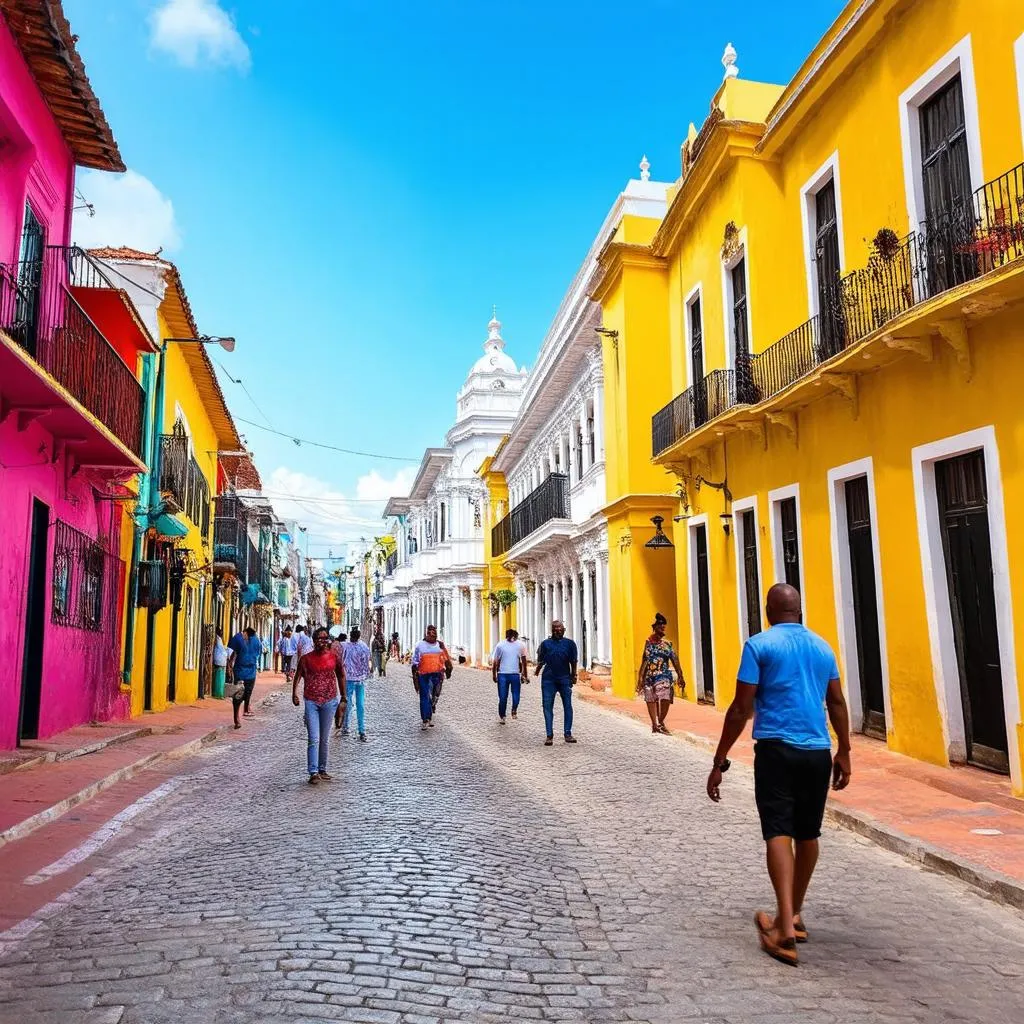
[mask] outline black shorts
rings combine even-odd
[[[831,777],[832,757],[830,749],[802,749],[778,740],[758,740],[755,745],[754,775],[755,779],[755,795],[764,841],[784,835],[797,840],[811,840],[819,838]]]

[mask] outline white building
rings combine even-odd
[[[398,546],[387,567],[381,590],[385,632],[399,632],[403,650],[408,652],[429,624],[434,624],[452,653],[463,655],[472,664],[480,661],[494,639],[489,636],[489,602],[483,593],[484,573],[483,520],[487,491],[476,471],[485,458],[492,455],[516,418],[527,376],[504,351],[501,324],[495,316],[489,323],[484,352],[471,369],[457,396],[456,421],[446,435],[445,448],[427,448],[408,497],[390,499],[384,513]]]
[[[601,325],[600,306],[588,297],[600,271],[597,256],[626,213],[647,217],[664,215],[667,185],[650,180],[645,157],[640,180],[631,180],[612,208],[558,310],[524,390],[521,407],[507,439],[489,469],[503,474],[508,487],[510,511],[496,509],[492,550],[512,572],[515,582],[518,629],[533,649],[549,632],[551,620],[561,619],[580,650],[581,667],[601,673],[610,671],[610,618],[607,523],[602,511],[606,503],[603,367],[598,332]]]

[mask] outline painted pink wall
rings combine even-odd
[[[48,556],[40,734],[41,738],[83,722],[127,716],[128,705],[119,688],[120,632],[116,625],[105,633],[95,633],[51,624],[53,525],[59,518],[94,538],[109,535],[112,519],[122,513],[109,502],[96,503],[93,489],[80,477],[66,487],[64,458],[52,463],[53,438],[36,422],[19,433],[13,416],[0,424],[0,749],[15,746],[20,703],[30,537],[33,498],[49,505],[51,528]],[[26,198],[45,228],[47,244],[62,245],[69,241],[75,163],[2,16],[0,16],[0,262],[13,262],[18,256]]]
[[[45,228],[47,244],[64,245],[69,241],[74,181],[74,160],[3,18],[0,14],[0,263],[17,260],[26,197]]]
[[[37,423],[18,433],[11,417],[0,425],[0,581],[0,750],[16,746],[24,643],[28,566],[33,498],[49,505],[51,523],[47,568],[40,739],[84,722],[128,717],[128,700],[120,691],[120,624],[115,621],[102,634],[51,623],[54,523],[60,519],[93,538],[112,537],[111,551],[118,552],[120,509],[111,501],[96,502],[94,489],[82,480],[64,488],[64,462],[49,463],[53,440]],[[123,597],[123,580],[117,583]]]

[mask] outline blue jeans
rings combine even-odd
[[[328,755],[328,748],[331,726],[341,699],[337,697],[321,704],[306,699],[304,703],[304,717],[308,735],[307,770],[310,775],[327,771]]]
[[[564,726],[564,736],[571,736],[573,720],[572,695],[572,687],[569,679],[557,680],[549,680],[542,677],[542,703],[547,737],[553,737],[553,719],[555,696],[560,696],[563,708]]]
[[[441,692],[443,677],[443,673],[419,674],[419,697],[421,718],[424,723],[431,720]]]
[[[499,702],[499,718],[506,718],[507,701],[510,689],[512,697],[512,713],[516,712],[520,702],[521,690],[521,677],[519,673],[497,673],[497,679]]]
[[[348,700],[342,718],[342,729],[348,730],[349,713],[354,702],[355,704],[358,729],[360,734],[365,733],[365,680],[349,680],[346,687]]]

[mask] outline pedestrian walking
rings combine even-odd
[[[223,698],[225,694],[225,685],[228,661],[231,653],[228,647],[224,644],[221,630],[217,630],[212,654],[213,668],[212,693],[214,698]]]
[[[286,682],[291,683],[298,651],[298,642],[292,631],[291,627],[286,627],[278,643],[278,653],[280,657],[281,671],[285,674]]]
[[[387,644],[382,630],[378,627],[375,631],[371,644],[372,668],[376,672],[378,677],[385,677],[385,661]]]
[[[719,803],[723,773],[729,769],[728,753],[753,713],[755,798],[766,848],[768,873],[776,896],[776,916],[758,910],[754,918],[762,950],[775,959],[795,967],[798,963],[797,942],[807,942],[808,932],[802,917],[803,903],[818,857],[820,832],[830,781],[834,790],[845,789],[851,777],[850,732],[848,709],[842,691],[836,657],[826,642],[801,624],[801,594],[792,586],[777,583],[767,592],[766,615],[770,628],[748,639],[743,648],[737,680],[736,696],[726,715],[707,785],[708,797]],[[839,742],[833,762],[826,713]]]
[[[554,697],[560,697],[563,710],[563,729],[565,742],[574,745],[577,741],[572,733],[573,716],[572,699],[572,687],[576,684],[578,655],[577,647],[574,641],[566,637],[564,624],[559,620],[554,620],[550,637],[541,642],[537,652],[535,675],[541,674],[542,702],[546,731],[545,745],[551,746],[553,742]]]
[[[248,627],[233,636],[228,645],[230,652],[227,668],[231,671],[235,685],[232,695],[234,725],[236,729],[240,728],[239,711],[244,704],[244,717],[255,717],[250,705],[263,648],[262,643],[252,627]]]
[[[636,692],[643,695],[651,721],[653,733],[670,734],[664,720],[674,699],[674,680],[672,672],[673,666],[681,688],[685,690],[685,679],[677,656],[670,641],[664,639],[668,620],[659,611],[652,626],[652,633],[645,643],[642,660],[638,674]]]
[[[390,640],[387,657],[388,661],[394,660],[401,661],[401,646],[398,632],[394,632]]]
[[[516,720],[518,707],[520,702],[522,677],[528,672],[525,645],[519,640],[517,631],[511,628],[506,630],[505,640],[498,642],[491,656],[492,677],[498,688],[498,711],[500,725],[506,724],[506,715],[509,692],[512,698],[511,717]]]
[[[300,706],[299,685],[303,684],[304,719],[307,731],[307,771],[310,785],[323,781],[331,781],[332,777],[327,773],[330,729],[337,711],[345,704],[346,680],[344,662],[331,648],[327,628],[318,628],[313,637],[314,650],[299,658],[293,684],[292,699],[294,706]]]
[[[297,659],[302,657],[306,654],[312,652],[314,648],[314,643],[310,635],[302,624],[295,626],[294,636],[296,643],[296,653]]]
[[[359,628],[353,628],[350,633],[348,642],[341,645],[346,677],[346,690],[347,700],[343,709],[339,709],[336,724],[343,736],[349,734],[348,720],[351,709],[355,704],[359,740],[365,742],[367,738],[365,727],[365,691],[366,683],[371,674],[371,650],[360,638],[361,634]]]
[[[414,688],[419,697],[422,731],[434,726],[434,717],[441,692],[444,679],[451,676],[453,665],[444,644],[438,641],[436,626],[428,625],[423,639],[417,642],[414,648],[411,661],[412,675]]]

